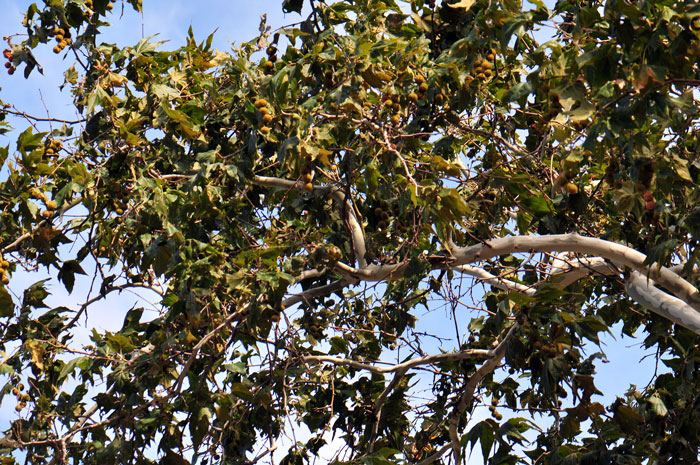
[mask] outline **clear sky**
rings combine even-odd
[[[120,1],[115,1],[115,7],[109,19],[114,23],[113,27],[105,29],[101,41],[133,46],[141,37],[159,34],[157,40],[169,40],[162,48],[172,49],[184,44],[187,30],[191,25],[199,41],[215,30],[214,46],[223,51],[230,50],[230,43],[249,40],[257,35],[260,15],[268,14],[268,24],[275,28],[299,21],[303,17],[296,14],[283,15],[280,0],[207,0],[201,1],[165,0],[144,0],[144,14],[134,13],[129,6],[122,7]],[[34,53],[44,69],[44,74],[35,73],[26,81],[19,72],[12,77],[0,72],[0,98],[34,115],[73,119],[77,117],[68,92],[60,92],[57,87],[62,81],[62,73],[72,62],[72,58],[52,53],[50,46],[41,46]],[[605,401],[609,402],[626,390],[631,382],[643,388],[654,372],[654,357],[640,361],[644,355],[633,340],[615,340],[609,337],[605,340],[607,354],[610,362],[599,367],[600,379],[598,386],[605,394]],[[121,295],[114,300],[102,303],[90,312],[88,326],[114,330],[120,327],[124,313],[114,311],[115,307],[126,310],[139,299],[132,295]],[[23,14],[31,2],[12,0],[0,0],[0,36],[6,36],[22,31],[21,24]],[[85,297],[87,290],[79,288],[88,280],[78,281],[73,297],[57,288],[53,289],[53,303],[70,302],[73,307]],[[425,319],[419,323],[422,329],[430,331],[445,325],[446,310],[437,309],[423,315]],[[19,293],[25,285],[43,278],[45,274],[28,276],[19,274],[13,277],[12,288]],[[0,409],[0,430],[6,429],[9,420],[15,418],[14,407],[6,402]],[[0,146],[11,145],[16,133],[8,137],[0,136]],[[27,126],[24,121],[10,118],[10,123],[19,130]],[[463,328],[468,322],[470,315],[463,314],[459,323]],[[472,456],[472,463],[481,463],[481,455],[477,453]],[[87,338],[87,332],[80,337]]]

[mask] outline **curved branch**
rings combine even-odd
[[[690,283],[668,268],[661,266],[649,267],[646,263],[646,255],[629,247],[617,243],[596,238],[586,237],[574,233],[568,234],[537,236],[519,236],[499,238],[467,247],[455,247],[450,250],[452,256],[435,261],[433,268],[451,268],[489,259],[497,256],[515,253],[552,252],[574,252],[597,256],[646,274],[657,283],[674,294],[700,313],[700,292]],[[347,276],[366,281],[380,281],[399,278],[403,275],[407,262],[390,265],[369,265],[363,269],[356,269],[341,263],[337,264],[336,269]]]
[[[589,258],[585,257],[575,258],[568,260],[556,257],[553,262],[551,268],[554,275],[554,282],[557,288],[563,289],[581,279],[595,274],[608,276],[620,274],[620,270],[615,265],[604,259],[597,257]],[[556,262],[562,262],[564,266],[561,266]],[[556,274],[555,270],[562,270]]]
[[[311,298],[318,297],[330,294],[333,292],[339,291],[352,283],[352,281],[342,278],[329,284],[309,289],[300,293],[293,295],[282,301],[283,308],[287,308],[300,302],[305,301]]]
[[[649,267],[646,263],[646,255],[627,246],[602,239],[581,236],[575,233],[569,234],[542,236],[518,236],[495,239],[486,243],[458,249],[452,251],[456,265],[470,263],[491,258],[500,255],[527,252],[574,252],[587,254],[605,258],[646,274],[660,285],[669,290],[686,302],[696,310],[700,312],[700,294],[694,286],[667,268],[655,266]]]
[[[366,370],[375,373],[381,373],[402,372],[417,366],[448,361],[454,361],[472,358],[490,358],[496,356],[498,350],[474,349],[468,349],[456,352],[430,355],[414,359],[398,364],[382,367],[368,363],[339,357],[327,356],[304,356],[300,358],[306,362],[317,362],[321,363],[325,362],[340,365],[346,365],[358,369]]]
[[[469,378],[464,387],[463,392],[453,412],[449,421],[449,432],[455,464],[459,464],[461,460],[461,444],[458,433],[459,422],[462,416],[473,399],[475,391],[482,379],[495,370],[502,359],[505,355],[508,344],[516,329],[519,325],[515,322],[510,328],[504,338],[493,351],[489,359],[480,366],[473,375]]]
[[[366,268],[367,264],[365,257],[366,255],[366,248],[364,234],[352,203],[341,190],[334,186],[330,185],[314,186],[313,191],[320,193],[329,193],[333,199],[343,205],[343,210],[351,236],[352,245],[356,261],[360,269]],[[273,177],[257,176],[257,175],[252,178],[253,183],[262,186],[280,189],[296,189],[301,190],[303,185],[300,181],[294,181]]]
[[[302,271],[299,275],[294,278],[294,283],[298,283],[304,280],[314,278],[318,278],[322,276],[325,272],[325,270],[312,269],[308,270]]]
[[[468,265],[461,265],[454,268],[454,270],[474,277],[495,287],[507,291],[513,291],[533,296],[537,291],[536,287],[529,286],[494,275],[481,268]]]
[[[628,294],[631,298],[648,309],[692,331],[697,334],[700,334],[700,314],[685,302],[654,287],[654,282],[638,272],[634,271],[630,273],[625,282],[625,287]]]

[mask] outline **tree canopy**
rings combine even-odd
[[[189,31],[185,47],[168,51],[153,37],[124,48],[101,41],[113,5],[104,0],[48,0],[28,7],[22,33],[10,36],[3,57],[15,79],[43,70],[31,51],[44,46],[67,58],[62,91],[71,94],[78,120],[52,120],[54,130],[10,101],[0,101],[0,132],[17,134],[15,145],[0,148],[0,342],[3,347],[1,397],[18,411],[0,439],[1,464],[181,464],[314,463],[324,450],[334,464],[400,464],[463,463],[477,444],[486,464],[697,463],[700,444],[699,312],[700,146],[700,5],[693,1],[649,0],[530,0],[411,0],[282,1],[285,12],[309,12],[291,26],[260,24],[260,35],[225,52]],[[600,403],[595,367],[604,357],[598,338],[614,326],[639,337],[665,367],[643,389],[623,386],[611,406]],[[158,296],[155,308],[115,308],[125,316],[119,331],[92,330],[90,345],[73,340],[86,315],[126,289]],[[90,290],[71,305],[51,305],[51,290]],[[23,285],[36,270],[49,270],[51,278]],[[129,0],[118,7],[140,9],[140,0]]]

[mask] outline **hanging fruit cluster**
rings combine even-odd
[[[429,88],[429,87],[425,79],[422,75],[419,74],[415,76],[414,80],[415,82],[418,86],[418,93],[417,97],[423,100],[425,96]],[[409,94],[409,99],[411,99],[410,95],[412,94]]]
[[[492,417],[498,421],[502,420],[503,417],[501,413],[497,411],[498,399],[499,398],[493,397],[492,399],[492,403],[489,407],[489,411],[491,412]]]
[[[59,140],[53,139],[48,139],[45,143],[44,152],[44,156],[48,158],[53,158],[58,156],[58,152],[62,149],[62,144]]]
[[[57,203],[54,201],[49,199],[47,195],[44,192],[37,188],[33,188],[30,193],[33,198],[40,200],[45,204],[46,210],[42,211],[41,216],[47,219],[52,217],[57,207]]]
[[[495,59],[496,53],[495,49],[490,49],[488,53],[483,59],[478,59],[474,62],[473,71],[474,77],[480,81],[484,81],[493,77],[493,64],[492,64]]]
[[[16,71],[16,67],[14,65],[12,61],[13,57],[12,51],[9,49],[5,49],[3,52],[3,56],[8,60],[5,64],[5,68],[8,69],[8,74],[12,75]]]
[[[11,378],[11,383],[16,386],[12,388],[12,393],[17,399],[17,404],[14,409],[19,412],[27,407],[27,403],[30,399],[30,395],[22,391],[26,390],[23,383],[19,382],[19,377],[15,375]]]
[[[271,74],[274,70],[274,65],[277,60],[276,54],[277,50],[274,45],[270,45],[266,51],[267,55],[267,59],[263,59],[261,62],[261,66],[266,74]]]
[[[254,105],[260,114],[261,125],[259,129],[262,134],[266,135],[270,133],[271,129],[268,125],[272,122],[273,118],[269,109],[267,100],[263,98],[254,98]]]
[[[49,31],[49,35],[52,36],[57,43],[53,48],[54,53],[58,54],[64,49],[71,43],[70,32],[62,28],[54,28],[53,30]]]
[[[5,285],[9,284],[10,280],[8,276],[7,275],[7,270],[8,272],[11,263],[3,258],[0,262],[0,281],[4,285]]]

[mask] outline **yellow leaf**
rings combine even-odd
[[[321,163],[325,166],[329,166],[330,164],[329,158],[333,153],[334,152],[321,148],[316,155],[315,160],[320,162]]]
[[[466,12],[467,11],[472,7],[475,2],[475,0],[461,0],[460,2],[453,4],[448,5],[453,8],[464,8]]]
[[[25,343],[31,354],[31,362],[40,370],[44,370],[43,357],[45,349],[38,341],[33,340],[29,340]]]

